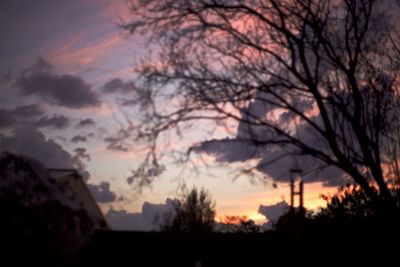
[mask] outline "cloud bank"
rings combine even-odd
[[[145,202],[142,206],[142,211],[139,213],[132,213],[125,210],[120,210],[110,209],[106,215],[106,218],[113,230],[145,231],[156,231],[160,230],[160,227],[165,221],[169,216],[173,216],[174,212],[174,206],[177,200],[173,200],[168,198],[164,204],[156,204]]]

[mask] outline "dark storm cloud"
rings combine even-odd
[[[79,135],[75,135],[77,136],[72,137],[70,141],[73,143],[85,142],[89,141],[88,140],[86,136]]]
[[[119,78],[116,78],[109,81],[103,86],[102,91],[106,94],[121,94],[125,95],[130,94],[135,91],[135,87],[133,83],[131,82],[125,82]]]
[[[116,200],[116,193],[111,191],[110,188],[110,183],[104,181],[97,185],[93,184],[88,184],[88,188],[97,202],[104,203],[112,202]]]
[[[300,153],[292,146],[263,145],[264,143],[280,141],[288,141],[285,137],[279,136],[264,125],[258,125],[256,118],[265,118],[267,113],[275,109],[268,103],[259,99],[266,99],[269,97],[260,93],[259,98],[249,104],[248,107],[242,110],[242,121],[239,122],[236,137],[229,139],[224,139],[207,141],[197,146],[194,150],[199,153],[206,153],[214,156],[218,162],[226,163],[241,162],[245,162],[249,160],[256,160],[259,162],[255,165],[255,169],[267,175],[277,182],[288,182],[291,177],[290,169],[295,168],[303,169],[302,178],[306,183],[318,182],[322,182],[324,186],[336,186],[344,183],[344,172],[333,166],[328,166],[324,163],[313,157]],[[328,154],[330,153],[329,146],[326,141],[316,135],[315,130],[308,124],[304,123],[297,126],[296,136],[302,143],[319,150],[324,151]],[[276,117],[276,122],[282,129],[292,121],[295,116],[289,112],[285,112]],[[311,102],[298,99],[293,99],[292,102],[297,109],[303,112],[309,111],[312,107]],[[316,125],[322,125],[321,118],[317,115],[311,118]]]
[[[57,74],[55,73],[52,65],[51,65],[43,59],[39,59],[35,64],[21,71],[14,84],[18,88],[20,93],[24,95],[34,95],[51,104],[64,107],[76,109],[99,106],[101,104],[98,96],[92,89],[91,85],[87,84],[83,79],[77,76],[66,74]]]
[[[305,155],[289,155],[284,151],[279,149],[271,151],[262,146],[257,146],[248,141],[244,141],[233,139],[223,139],[219,140],[214,140],[203,143],[194,149],[197,153],[206,153],[214,156],[218,162],[224,163],[243,162],[254,159],[259,160],[255,167],[259,171],[267,175],[277,182],[288,182],[292,176],[290,169],[295,168],[303,169],[302,178],[306,183],[322,182],[324,186],[336,186],[344,184],[346,182],[343,176],[343,171],[333,166],[327,166],[313,157]]]
[[[218,162],[230,162],[228,163],[245,161],[257,157],[259,148],[255,146],[249,141],[234,139],[216,139],[204,142],[199,146],[197,146],[194,150],[199,153],[205,153],[210,154],[214,156]]]
[[[67,117],[63,115],[59,115],[55,114],[51,117],[47,116],[44,116],[32,124],[36,127],[39,128],[51,128],[59,130],[68,128],[68,127],[70,124],[70,119]]]
[[[0,109],[0,129],[5,128],[12,128],[22,124],[31,124],[33,120],[34,120],[38,117],[44,114],[44,113],[40,107],[41,106],[35,105],[23,105],[25,106],[20,106],[13,109]]]
[[[325,164],[310,156],[304,155],[295,156],[286,154],[286,153],[282,151],[266,152],[262,153],[263,157],[255,167],[261,172],[266,174],[274,179],[274,181],[281,182],[288,182],[292,177],[291,168],[300,169],[304,172],[301,174],[302,180],[307,183],[322,182],[324,186],[336,186],[343,185],[346,181],[343,175],[343,171],[333,166],[328,166]]]
[[[165,223],[165,221],[173,216],[174,212],[174,205],[176,205],[176,200],[167,199],[164,204],[156,204],[145,202],[142,206],[142,213],[132,213],[125,210],[121,210],[119,211],[112,209],[109,210],[106,215],[106,219],[114,230],[146,231],[160,230],[160,226]]]
[[[81,120],[77,123],[76,128],[83,128],[95,126],[96,124],[94,120],[90,118],[86,118]]]

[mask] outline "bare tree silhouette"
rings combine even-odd
[[[138,177],[153,165],[158,166],[157,142],[165,133],[176,131],[184,136],[186,127],[195,127],[202,120],[225,126],[234,121],[238,126],[236,138],[224,142],[240,142],[249,147],[253,147],[256,158],[267,150],[269,158],[248,171],[256,171],[268,167],[269,163],[288,156],[300,159],[310,157],[315,163],[309,171],[333,167],[348,175],[372,198],[376,196],[373,186],[377,185],[380,193],[386,201],[392,199],[388,181],[384,174],[385,165],[389,163],[387,145],[392,144],[394,131],[398,131],[399,89],[398,73],[399,69],[398,28],[391,26],[394,18],[388,15],[389,10],[399,7],[395,1],[362,0],[352,1],[307,0],[293,1],[202,0],[198,1],[174,0],[150,0],[131,5],[133,20],[123,24],[123,28],[133,34],[147,34],[151,43],[156,42],[160,48],[139,70],[135,93],[136,102],[145,114],[141,123],[129,125],[139,142],[147,142],[150,150],[142,165],[135,173]]]

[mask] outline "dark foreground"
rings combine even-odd
[[[388,235],[372,234],[355,235],[345,231],[341,233],[332,233],[326,236],[319,235],[298,235],[269,232],[261,234],[182,234],[151,232],[98,231],[93,234],[85,246],[74,255],[59,255],[55,257],[47,252],[44,248],[46,241],[42,239],[28,242],[6,242],[3,238],[1,242],[2,246],[0,252],[1,259],[0,266],[126,266],[149,267],[170,266],[181,267],[241,266],[245,267],[260,266],[398,266],[399,244],[399,234]]]
[[[287,236],[273,232],[262,234],[208,234],[190,235],[166,233],[152,233],[130,232],[102,231],[96,233],[91,239],[90,243],[82,250],[78,266],[185,266],[189,267],[226,266],[367,266],[371,265],[380,266],[395,266],[398,261],[398,235],[387,238],[379,235],[359,237],[350,236],[346,238],[340,234],[336,237],[331,235],[327,241],[317,236],[310,237],[302,236]]]

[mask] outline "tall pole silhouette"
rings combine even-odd
[[[291,210],[294,210],[294,201],[295,195],[299,195],[299,208],[302,209],[304,205],[304,196],[303,198],[304,192],[304,186],[303,182],[300,177],[300,175],[302,172],[302,170],[297,168],[289,169],[292,176],[290,180],[290,204]],[[297,179],[298,176],[300,179],[299,187],[298,191],[295,191],[295,180],[294,175]]]

